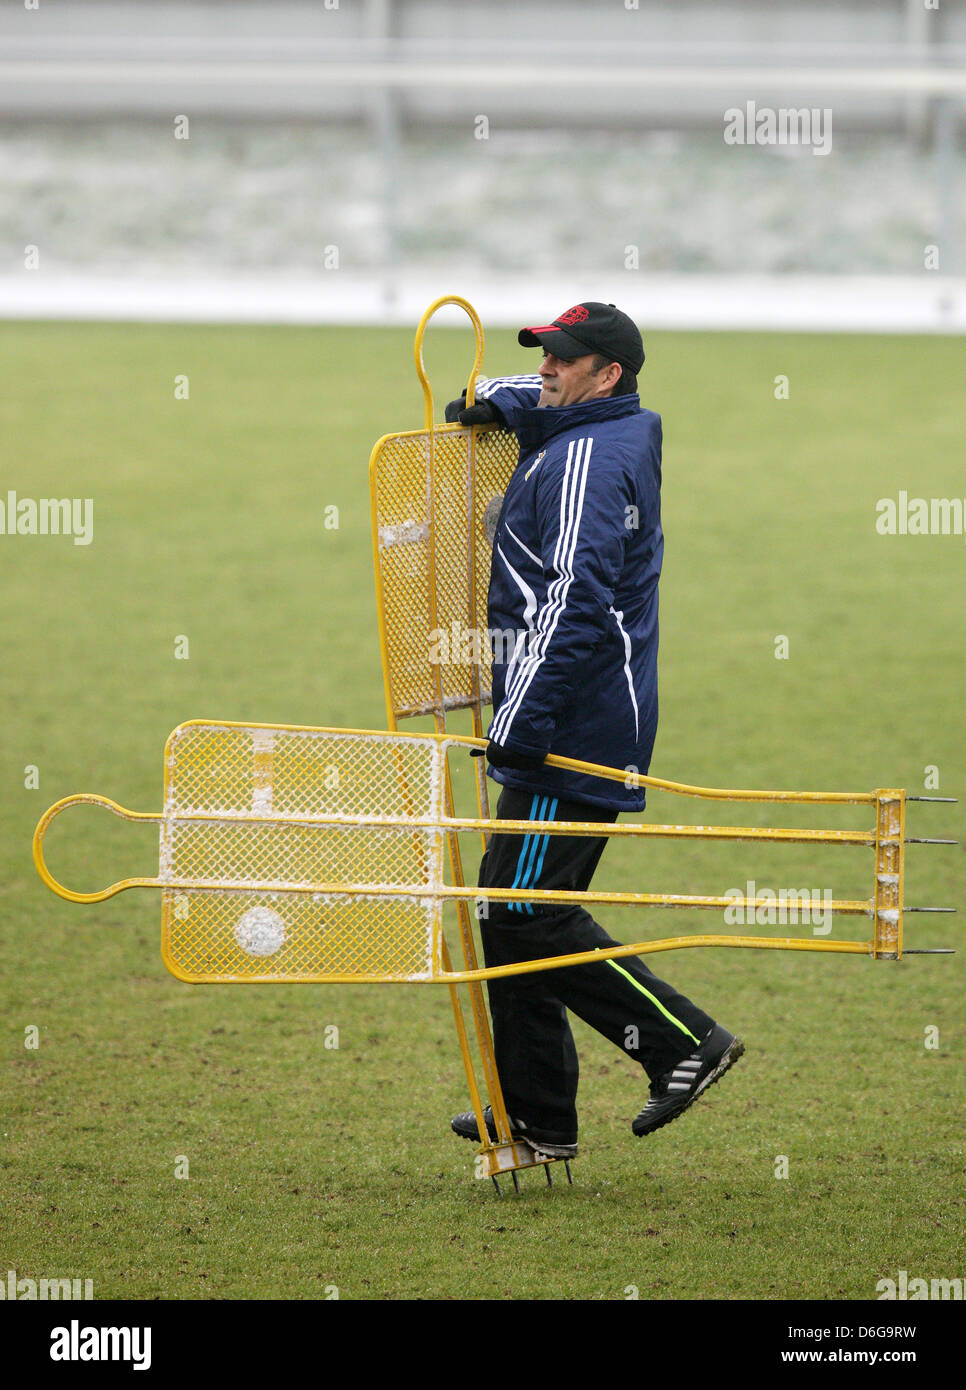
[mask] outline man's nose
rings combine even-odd
[[[540,375],[553,374],[553,358],[547,354],[544,358],[538,370]]]

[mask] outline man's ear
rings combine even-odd
[[[623,369],[620,364],[615,362],[608,365],[604,370],[601,380],[601,385],[612,391],[615,389],[619,382],[623,373]]]

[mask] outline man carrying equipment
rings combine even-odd
[[[612,305],[590,302],[573,306],[549,324],[520,330],[519,343],[544,350],[538,374],[480,381],[474,407],[455,400],[446,409],[446,419],[469,425],[495,421],[518,435],[521,456],[507,487],[495,533],[488,600],[489,631],[527,634],[510,652],[493,649],[493,717],[486,752],[490,774],[502,787],[496,814],[499,819],[614,822],[620,812],[644,809],[645,790],[543,765],[549,753],[643,773],[648,771],[657,725],[658,582],[663,554],[660,508],[661,417],[640,407],[636,378],[646,357],[636,324]],[[488,980],[496,1060],[513,1135],[552,1156],[576,1154],[578,1060],[566,1013],[570,1009],[641,1064],[650,1078],[650,1099],[631,1126],[642,1137],[675,1119],[743,1054],[742,1043],[634,957]],[[487,967],[618,944],[577,904],[483,902],[481,932]],[[493,835],[480,867],[479,886],[586,891],[607,841],[605,836]],[[457,1134],[479,1141],[476,1117],[469,1111],[451,1122]]]

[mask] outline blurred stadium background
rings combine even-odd
[[[441,288],[460,286],[492,324],[546,311],[548,305],[619,284],[621,301],[650,327],[753,327],[945,330],[966,328],[963,123],[966,92],[966,7],[929,0],[783,0],[624,0],[478,4],[473,0],[92,0],[82,5],[9,5],[0,10],[0,242],[0,313],[35,316],[409,323]],[[759,107],[831,110],[832,154],[790,145],[727,145],[722,114],[753,99]],[[39,248],[37,269],[21,269],[26,245]]]

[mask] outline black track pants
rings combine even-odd
[[[637,956],[487,981],[497,1066],[509,1114],[566,1142],[576,1140],[578,1059],[566,1012],[568,1008],[642,1065],[653,1079],[690,1054],[713,1026],[711,1018],[649,970]],[[619,945],[583,908],[574,905],[487,902],[481,892],[480,926],[487,967]],[[587,890],[607,842],[606,836],[493,835],[480,864],[480,888],[492,887]],[[614,822],[617,812],[504,787],[496,811],[499,819]]]

